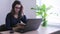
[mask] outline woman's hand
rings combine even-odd
[[[16,27],[13,27],[13,30],[16,31],[19,29],[24,29],[24,26],[17,25]]]
[[[24,24],[18,23],[16,27],[23,29],[25,26]]]
[[[13,31],[16,31],[18,28],[19,27],[13,27]]]
[[[24,29],[25,25],[20,23],[17,23],[16,26],[16,28],[23,29]]]

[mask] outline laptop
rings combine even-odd
[[[30,31],[37,30],[39,27],[42,21],[42,19],[28,19],[27,22],[27,26],[25,30],[25,32]]]

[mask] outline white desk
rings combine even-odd
[[[59,28],[49,27],[43,28],[45,27],[38,27],[40,28],[36,31],[32,31],[24,33],[25,34],[49,34],[56,31],[60,30]]]
[[[45,27],[38,27],[40,28],[36,31],[32,31],[24,33],[22,34],[49,34],[56,31],[60,30],[59,28],[52,27],[48,27],[44,28]],[[4,34],[9,34],[9,31],[3,31],[5,32],[1,32]],[[21,33],[14,32],[14,34],[19,34]]]

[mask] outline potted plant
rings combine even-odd
[[[42,26],[45,27],[47,26],[47,20],[46,19],[47,15],[47,11],[52,8],[50,7],[52,6],[46,7],[46,5],[44,4],[41,6],[36,5],[36,7],[35,8],[31,8],[32,10],[36,10],[36,15],[40,16],[39,15],[42,17]]]

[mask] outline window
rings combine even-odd
[[[47,12],[48,16],[47,15],[48,25],[52,25],[57,26],[59,27],[60,25],[60,0],[37,0],[37,3],[35,4],[40,5],[45,4],[48,8],[48,6],[52,6],[52,8]],[[38,18],[41,16],[36,16]],[[50,14],[51,13],[53,14]]]

